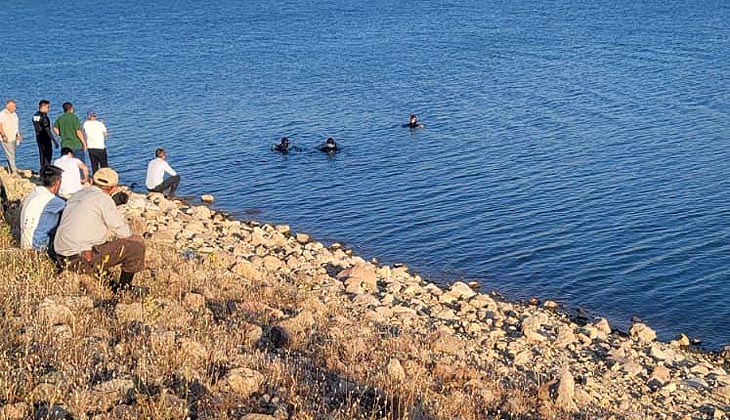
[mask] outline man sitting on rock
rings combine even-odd
[[[27,196],[22,205],[20,220],[21,234],[21,249],[32,249],[42,252],[47,250],[53,258],[52,241],[62,213],[67,203],[57,195],[60,189],[63,171],[62,169],[52,165],[45,165],[40,172],[40,178],[42,185],[37,187],[32,193]]]
[[[93,176],[94,186],[79,191],[69,199],[58,228],[54,243],[59,262],[69,268],[82,273],[101,273],[110,267],[121,264],[121,273],[119,280],[110,284],[111,288],[115,293],[121,290],[128,289],[136,272],[144,270],[145,244],[141,236],[132,235],[129,227],[113,201],[112,196],[117,190],[118,174],[110,168],[101,168]],[[107,241],[108,234],[114,235],[116,239]]]
[[[156,192],[165,194],[166,198],[173,199],[180,182],[180,177],[170,166],[167,161],[167,154],[164,148],[158,148],[155,152],[155,159],[149,162],[146,175],[146,186],[149,192]],[[170,176],[166,179],[163,179],[166,173]]]

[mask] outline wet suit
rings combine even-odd
[[[33,116],[33,122],[39,154],[40,168],[42,168],[47,165],[51,164],[53,151],[52,150],[52,143],[57,149],[59,145],[57,140],[53,136],[51,129],[50,119],[46,113],[38,111]]]
[[[319,151],[327,153],[336,153],[340,151],[339,147],[336,144],[332,143],[325,143],[318,148]]]

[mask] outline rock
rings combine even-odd
[[[183,305],[189,310],[195,312],[201,312],[205,310],[206,306],[206,302],[204,296],[196,293],[186,293],[183,299]]]
[[[574,413],[578,411],[578,409],[574,401],[575,391],[575,385],[574,378],[570,371],[566,366],[561,371],[556,400],[555,402],[557,407],[568,413]]]
[[[652,358],[658,361],[662,361],[667,360],[668,357],[666,353],[663,351],[661,349],[657,344],[653,344],[650,349],[649,354]]]
[[[670,342],[670,346],[677,348],[680,347],[686,347],[690,345],[690,341],[688,337],[684,334],[680,334],[676,339]]]
[[[118,303],[115,308],[115,315],[118,321],[123,324],[126,324],[130,322],[135,321],[144,322],[144,311],[142,303],[138,303],[126,304]]]
[[[212,213],[210,209],[208,207],[204,206],[196,206],[192,208],[191,215],[194,218],[198,220],[209,220],[211,217]]]
[[[126,400],[130,391],[134,390],[134,383],[128,379],[113,379],[108,381],[100,383],[92,388],[91,393],[87,394],[88,397],[95,410],[106,411]]]
[[[243,398],[247,398],[260,391],[261,387],[265,381],[265,377],[257,371],[246,368],[237,368],[232,370],[226,375],[225,382],[230,392],[231,392]]]
[[[263,265],[265,269],[271,272],[277,271],[284,267],[284,263],[278,258],[270,255],[263,257]]]
[[[439,296],[439,302],[444,303],[453,303],[460,300],[467,300],[473,297],[477,294],[473,289],[466,284],[462,282],[456,282],[450,287],[448,291]]]
[[[663,366],[656,366],[653,371],[650,379],[657,379],[662,385],[667,383],[671,380],[671,375],[670,371],[667,367]]]
[[[248,280],[258,281],[262,279],[262,275],[249,261],[242,260],[235,264],[232,270],[235,274]]]
[[[315,325],[314,315],[309,311],[304,310],[294,317],[280,322],[271,330],[271,338],[275,347],[282,347],[295,348],[304,343]]]
[[[643,323],[634,323],[631,327],[629,331],[630,336],[633,338],[643,342],[653,342],[656,338],[656,332]]]
[[[202,202],[210,204],[214,202],[214,196],[209,194],[204,194],[206,195],[202,195],[200,198]]]
[[[550,300],[546,300],[543,304],[543,307],[550,310],[554,310],[559,308],[559,304],[555,302]]]
[[[209,354],[205,346],[189,338],[182,338],[180,341],[180,348],[185,358],[185,362],[195,367],[202,366],[206,363],[209,357]]]
[[[242,420],[278,420],[277,418],[266,414],[250,413],[252,414],[248,414],[243,417],[242,416]]]
[[[300,244],[307,244],[309,241],[310,243],[310,237],[308,234],[302,233],[297,233],[296,236],[296,241]]]
[[[604,337],[610,334],[612,330],[611,329],[610,325],[607,319],[603,318],[600,318],[593,323],[593,324],[597,329],[599,332],[599,338],[602,334]]]
[[[562,325],[564,326],[559,327],[558,333],[558,337],[554,343],[555,346],[560,347],[566,347],[576,342],[577,338],[573,331],[573,328],[567,325]]]
[[[337,275],[337,279],[343,281],[346,285],[357,284],[361,286],[368,291],[377,291],[377,274],[373,268],[365,264],[359,264],[347,269],[343,270]]]
[[[387,373],[390,378],[394,381],[399,383],[405,380],[406,375],[403,367],[398,359],[390,359],[390,360],[386,368]]]
[[[695,377],[691,377],[682,381],[682,384],[688,387],[699,389],[704,389],[709,387],[707,386],[709,386],[707,382],[700,378]]]
[[[634,377],[644,372],[644,368],[638,363],[632,360],[628,360],[623,364],[622,368],[625,373],[630,377]]]
[[[53,326],[55,325],[72,324],[76,318],[70,308],[65,305],[56,302],[54,299],[49,297],[44,299],[40,304],[38,308],[38,314],[41,319],[49,325]]]

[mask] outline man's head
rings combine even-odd
[[[73,151],[71,148],[67,147],[63,147],[61,150],[61,155],[64,156],[73,156]]]
[[[15,112],[16,110],[16,103],[15,101],[11,99],[6,102],[6,109],[10,112]]]
[[[115,171],[110,168],[101,168],[95,172],[93,178],[94,184],[107,194],[111,196],[116,192],[119,179],[118,175]]]
[[[417,116],[415,114],[411,114],[409,118],[409,122],[412,124],[413,124],[417,123]]]
[[[50,101],[44,99],[39,102],[39,111],[43,113],[48,113],[50,109]]]
[[[166,160],[167,156],[166,150],[163,148],[159,148],[155,150],[155,157],[158,158],[165,160]]]
[[[64,111],[64,113],[72,113],[74,112],[74,108],[73,104],[69,102],[64,102],[66,103],[63,103],[62,107]]]
[[[52,165],[46,165],[41,169],[40,174],[40,178],[42,185],[54,194],[57,194],[60,188],[62,175],[63,171],[62,169]]]
[[[326,144],[330,145],[334,145],[335,143],[334,139],[330,137],[331,138],[327,138],[326,143]]]
[[[96,120],[96,113],[93,111],[89,111],[87,114],[87,119],[90,120]]]
[[[289,144],[289,139],[287,137],[283,137],[281,140],[281,145],[286,146],[290,145]]]

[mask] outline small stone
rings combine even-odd
[[[263,257],[263,265],[265,269],[272,272],[275,271],[279,270],[284,267],[284,263],[278,258],[270,255]]]
[[[688,337],[684,334],[680,334],[676,339],[670,342],[670,346],[675,347],[686,347],[690,345],[690,341]]]
[[[296,241],[300,244],[306,244],[310,242],[310,235],[303,233],[297,233],[296,236]]]
[[[559,308],[559,304],[551,300],[547,300],[543,303],[543,307],[547,309],[554,310]]]
[[[202,202],[210,204],[214,202],[214,196],[209,194],[206,194],[201,196],[201,200]]]
[[[657,379],[661,384],[665,384],[669,382],[671,378],[671,374],[668,368],[664,366],[656,366],[653,371],[651,377],[653,379]]]
[[[192,208],[192,210],[191,214],[195,219],[202,220],[209,220],[211,217],[212,213],[210,209],[208,207],[204,206],[197,206]]]
[[[256,413],[251,413],[242,417],[242,420],[277,420],[277,418],[269,415]]]
[[[236,368],[229,372],[226,377],[226,383],[230,391],[243,398],[247,398],[251,395],[260,391],[261,387],[265,381],[265,377],[257,371],[246,368]]]
[[[593,324],[598,330],[601,333],[608,335],[611,333],[611,328],[609,323],[607,319],[603,318],[600,318],[593,323]]]
[[[185,356],[185,361],[195,366],[201,366],[206,363],[209,355],[207,349],[201,344],[191,339],[185,338],[180,340],[180,347],[182,351]]]
[[[204,311],[206,307],[206,303],[205,299],[202,295],[195,293],[186,293],[183,299],[183,305],[189,310],[196,312],[200,312]]]
[[[686,379],[682,381],[682,384],[688,387],[699,389],[703,389],[708,387],[709,386],[706,381],[702,379],[694,377],[691,377]]]
[[[631,337],[643,342],[650,342],[656,340],[656,332],[643,323],[635,323],[630,327],[629,333]]]
[[[655,344],[651,346],[649,353],[650,357],[651,357],[658,361],[662,361],[667,360],[668,357],[665,352],[661,350],[661,348],[657,345]]]

